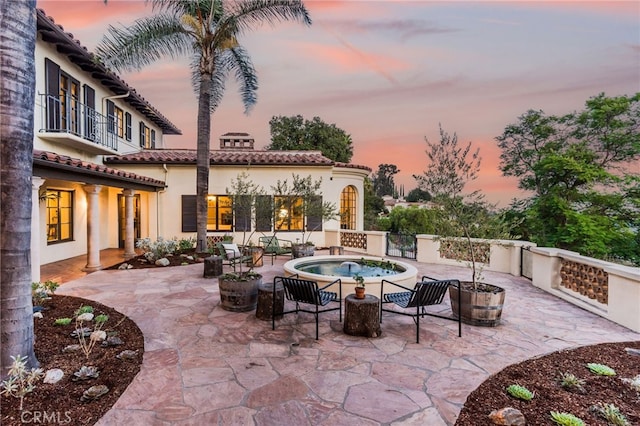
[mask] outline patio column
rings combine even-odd
[[[30,245],[31,255],[31,282],[39,282],[41,275],[40,271],[41,255],[41,236],[42,236],[40,228],[40,207],[39,200],[40,188],[44,183],[46,179],[34,176],[32,179],[32,203],[31,226],[31,241]]]
[[[124,259],[130,259],[136,256],[135,250],[134,219],[134,197],[135,191],[131,189],[124,189],[122,192],[125,202],[125,221],[124,244]]]
[[[83,188],[86,193],[87,199],[87,264],[83,270],[89,272],[100,270],[102,267],[100,260],[100,219],[99,196],[102,186],[100,185],[84,185]]]

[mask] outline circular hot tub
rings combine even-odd
[[[417,269],[411,265],[400,261],[368,256],[346,255],[324,255],[322,256],[305,257],[294,259],[285,263],[284,268],[288,275],[297,274],[302,279],[314,281],[321,287],[339,278],[342,282],[342,297],[354,292],[355,283],[354,275],[363,276],[367,294],[380,295],[380,284],[383,279],[408,287],[413,288],[417,280]],[[338,291],[337,284],[328,289],[332,291]]]

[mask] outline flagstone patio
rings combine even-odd
[[[421,321],[420,345],[415,343],[415,327],[411,318],[388,314],[383,317],[381,338],[354,337],[344,334],[336,312],[321,315],[319,340],[315,341],[315,320],[311,314],[288,315],[271,330],[271,322],[256,319],[255,312],[235,313],[220,309],[217,279],[203,279],[203,264],[170,268],[98,271],[64,283],[56,293],[87,298],[111,306],[132,318],[145,334],[145,353],[141,371],[115,405],[98,424],[161,425],[249,424],[264,425],[453,425],[469,393],[488,377],[508,365],[542,354],[565,348],[611,341],[640,340],[640,335],[533,287],[528,279],[485,271],[485,280],[506,288],[507,293],[501,325],[493,329],[463,325],[462,338],[457,337],[457,323],[432,317]],[[418,276],[469,279],[467,268],[411,263],[418,268]],[[256,268],[266,282],[283,273],[284,257],[280,256],[275,264]]]

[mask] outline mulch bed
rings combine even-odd
[[[455,426],[473,426],[494,425],[488,416],[491,411],[507,407],[513,407],[521,411],[526,419],[527,425],[548,426],[558,425],[551,420],[550,411],[570,413],[582,419],[586,425],[601,425],[605,426],[611,424],[589,408],[598,404],[614,404],[625,416],[629,425],[640,425],[640,394],[623,382],[622,378],[633,379],[640,374],[640,355],[626,353],[625,348],[640,349],[640,341],[630,342],[601,344],[560,351],[509,366],[488,379],[469,395],[457,421]],[[569,372],[585,380],[584,392],[569,392],[559,385],[559,374]],[[525,387],[536,395],[528,402],[511,397],[506,391],[507,386],[517,384]],[[614,368],[616,376],[600,376],[593,373],[586,367],[586,363],[599,363]]]
[[[36,356],[43,370],[58,368],[64,372],[64,377],[57,384],[46,384],[39,380],[34,391],[25,396],[22,413],[19,408],[20,402],[19,398],[2,395],[1,399],[2,411],[0,422],[3,426],[14,425],[21,425],[26,423],[39,424],[93,425],[108,411],[122,394],[140,370],[144,351],[144,343],[143,334],[135,323],[127,317],[113,309],[97,302],[70,296],[55,295],[44,303],[43,318],[34,318],[35,350]],[[62,353],[64,347],[75,344],[79,341],[69,335],[75,330],[75,322],[65,326],[54,325],[55,318],[74,318],[74,312],[82,305],[93,306],[95,315],[105,314],[109,317],[103,328],[109,336],[116,336],[124,342],[122,345],[106,347],[97,344],[87,358],[83,352]],[[110,391],[98,399],[88,402],[82,402],[81,397],[87,389],[95,385],[106,385]],[[97,378],[84,381],[72,381],[73,374],[83,366],[93,366],[98,368],[99,374]],[[138,351],[133,359],[123,360],[115,357],[125,350]]]

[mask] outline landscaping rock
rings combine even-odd
[[[130,264],[125,262],[126,263],[122,263],[118,268],[120,270],[124,270],[133,269],[133,265]]]
[[[81,350],[81,346],[78,344],[71,344],[73,345],[69,345],[63,348],[62,352],[64,353],[68,353],[77,352]]]
[[[170,261],[169,260],[165,258],[162,258],[155,261],[155,263],[156,266],[161,266],[165,267],[170,265]]]
[[[115,336],[108,336],[101,344],[103,347],[114,346],[122,345],[124,343],[119,337]]]
[[[514,426],[525,426],[526,422],[525,418],[521,411],[516,409],[512,407],[506,407],[499,410],[495,410],[490,413],[489,417],[493,423],[497,425]]]

